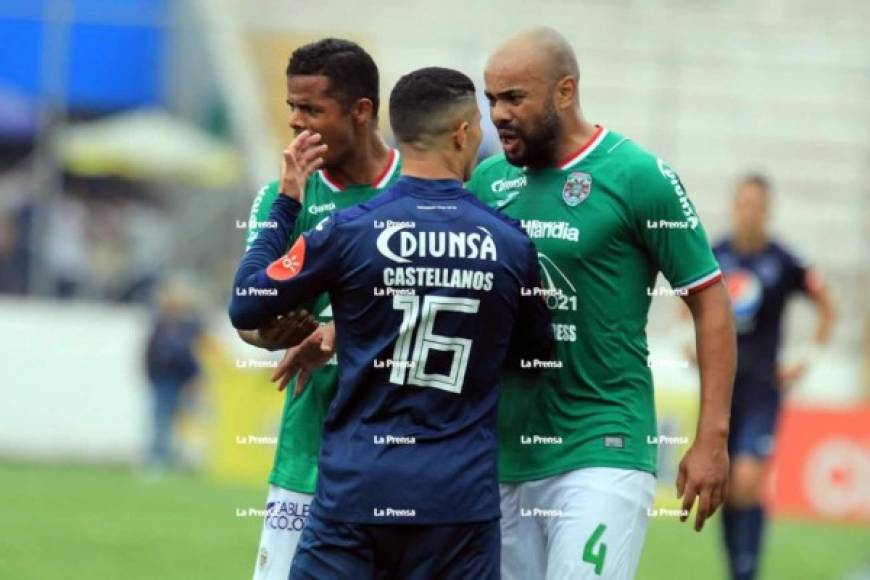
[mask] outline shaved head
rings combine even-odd
[[[579,77],[579,66],[573,49],[564,36],[554,29],[547,27],[541,27],[522,32],[510,38],[491,55],[487,68],[512,63],[516,64],[519,60],[534,66],[550,82],[555,82],[566,76]]]

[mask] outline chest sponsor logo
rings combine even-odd
[[[569,222],[563,221],[521,220],[521,225],[531,239],[555,239],[576,242],[579,240],[579,228],[572,226]]]
[[[739,333],[751,332],[755,324],[755,316],[759,309],[763,298],[763,287],[759,279],[750,269],[736,269],[725,273],[726,286],[731,300],[736,326]]]
[[[562,191],[563,199],[568,206],[575,207],[588,198],[591,192],[592,184],[592,179],[591,175],[581,172],[572,172],[568,177]]]
[[[396,263],[410,263],[412,258],[423,258],[427,257],[442,258],[476,259],[494,261],[498,260],[495,243],[490,232],[482,226],[476,226],[479,231],[465,232],[441,231],[408,231],[408,225],[387,226],[378,236],[376,245],[378,250],[383,256]]]
[[[502,179],[492,182],[491,188],[494,193],[501,193],[510,190],[517,190],[526,186],[528,182],[527,176],[523,175],[512,179]]]
[[[317,215],[322,213],[334,211],[336,208],[335,202],[329,202],[324,204],[318,204],[312,205],[308,207],[308,212],[312,215]]]
[[[682,211],[685,216],[690,228],[694,230],[699,225],[699,220],[680,180],[676,173],[661,159],[657,159],[658,168],[661,174],[670,182],[679,201]]]

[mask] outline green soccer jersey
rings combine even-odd
[[[552,312],[555,347],[553,361],[525,361],[526,366],[542,369],[532,380],[517,373],[505,375],[499,410],[500,450],[500,479],[506,483],[540,479],[585,467],[614,467],[656,472],[656,424],[653,390],[645,329],[656,275],[660,270],[678,292],[692,292],[715,282],[720,274],[701,223],[676,173],[669,166],[628,139],[600,127],[590,142],[557,167],[532,171],[511,165],[502,154],[487,159],[476,169],[467,187],[485,202],[519,221],[538,249],[543,289],[539,290]]]
[[[293,396],[295,381],[288,384],[273,467],[268,480],[272,484],[292,491],[314,494],[323,422],[337,387],[338,373],[334,356],[327,365],[313,373],[306,387],[298,397]],[[366,201],[397,180],[400,172],[400,158],[397,150],[392,150],[387,165],[379,178],[371,185],[354,185],[343,187],[324,171],[315,172],[306,182],[302,209],[297,220],[291,239],[287,240],[288,249],[300,234],[312,228],[332,212]],[[260,229],[270,226],[269,217],[271,206],[279,194],[277,180],[262,188],[253,202],[247,232],[247,248],[254,242]],[[332,320],[332,311],[327,294],[322,294],[305,306],[323,324]]]

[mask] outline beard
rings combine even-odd
[[[497,128],[500,134],[505,133],[515,137],[521,145],[516,152],[505,151],[506,158],[512,165],[537,169],[551,167],[557,163],[556,154],[557,145],[562,132],[561,122],[552,103],[548,103],[540,118],[530,123],[534,129],[526,131],[513,123],[507,122],[498,124]]]

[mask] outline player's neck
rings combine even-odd
[[[329,175],[344,185],[363,184],[371,184],[381,175],[389,159],[390,150],[376,131],[372,133],[355,146],[351,156],[339,166],[328,169]]]
[[[734,248],[741,254],[754,254],[763,250],[768,244],[768,235],[764,232],[742,232],[734,234],[733,241]]]
[[[454,167],[455,163],[438,155],[434,155],[430,152],[423,153],[407,148],[401,149],[402,157],[402,175],[424,179],[451,179],[463,181],[463,173],[461,167]]]
[[[578,114],[571,117],[563,126],[563,133],[555,150],[555,165],[560,163],[574,154],[589,143],[597,131],[597,127],[593,124],[586,121],[581,115]]]

